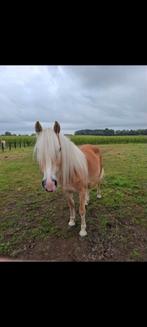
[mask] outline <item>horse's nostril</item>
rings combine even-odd
[[[42,187],[45,188],[46,180],[45,178],[43,181],[42,179]]]
[[[55,184],[56,188],[57,186],[57,180],[53,178],[52,179],[52,180]]]

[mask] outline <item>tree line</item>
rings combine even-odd
[[[7,130],[4,134],[0,134],[2,136],[30,136],[27,134],[25,134],[21,135],[23,134],[18,134],[18,135],[14,133],[12,133],[8,131]],[[37,134],[33,133],[32,132],[31,136],[35,136]]]
[[[98,129],[94,130],[88,129],[79,130],[75,132],[75,135],[91,135],[108,136],[117,136],[134,135],[147,135],[147,129],[129,130],[115,130],[106,128],[104,129]]]

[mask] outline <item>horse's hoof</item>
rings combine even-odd
[[[75,222],[73,221],[69,221],[68,225],[71,226],[69,227],[75,226]]]
[[[100,199],[102,198],[102,195],[101,194],[97,194],[97,198]]]
[[[87,234],[86,230],[81,230],[79,234],[82,238],[83,237],[87,235]]]

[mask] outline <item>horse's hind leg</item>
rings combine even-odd
[[[97,186],[97,198],[100,199],[102,197],[101,192],[100,185],[102,184],[99,182]]]
[[[100,188],[104,175],[104,169],[102,168],[101,174],[99,178],[99,181],[97,185],[97,197],[99,200],[102,196],[101,193],[101,189]]]
[[[73,197],[73,194],[68,192],[67,195],[68,204],[70,211],[70,220],[68,224],[70,226],[74,226],[75,224],[75,205]]]
[[[80,192],[79,196],[80,200],[80,204],[79,211],[81,218],[81,229],[79,234],[81,235],[79,236],[83,236],[82,237],[87,235],[86,229],[86,225],[85,216],[86,212],[85,205],[86,192],[85,190],[81,192]]]
[[[87,189],[85,197],[85,205],[88,205],[89,203],[89,190]]]

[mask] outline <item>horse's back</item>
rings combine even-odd
[[[90,153],[92,155],[93,152],[95,154],[99,157],[101,157],[101,152],[98,146],[96,145],[89,144],[85,144],[80,146],[79,145],[80,150],[86,154],[86,153]]]
[[[93,181],[94,181],[95,179],[96,183],[101,173],[102,167],[102,159],[101,152],[98,146],[89,144],[84,144],[79,147],[81,151],[85,154],[87,161],[88,167],[89,179]]]

